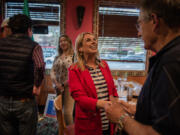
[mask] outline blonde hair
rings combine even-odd
[[[75,53],[77,61],[78,62],[76,62],[78,67],[83,71],[85,70],[85,65],[86,61],[82,52],[79,51],[79,49],[83,46],[83,42],[82,44],[85,35],[89,34],[95,36],[95,35],[89,32],[84,32],[80,34],[79,34],[76,39],[75,46]],[[97,61],[98,59],[100,63],[99,63],[103,68],[104,66],[104,65],[99,59],[99,52],[97,52],[96,57]]]

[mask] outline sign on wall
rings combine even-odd
[[[56,112],[54,106],[54,100],[56,96],[56,94],[48,94],[47,101],[46,99],[46,104],[44,112],[44,116],[55,118],[56,118]]]

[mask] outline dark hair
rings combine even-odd
[[[180,26],[180,0],[140,0],[139,4],[139,8],[144,11],[148,13],[149,14],[153,13],[157,14],[157,16],[162,18],[167,25],[171,28],[175,28]]]
[[[60,43],[60,39],[63,37],[67,40],[69,44],[68,48],[69,52],[69,54],[73,54],[74,53],[71,39],[70,40],[69,36],[64,34],[65,35],[61,35],[59,38],[58,47],[58,53],[60,57],[63,53],[63,51],[59,44]]]
[[[28,32],[28,28],[32,28],[32,21],[28,16],[21,14],[17,14],[19,15],[13,15],[15,16],[11,17],[8,24],[11,29],[11,30],[13,34],[20,33],[26,34]]]
[[[0,32],[3,32],[4,31],[4,27],[1,27],[0,30]]]

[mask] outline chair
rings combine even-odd
[[[58,135],[64,135],[65,130],[66,126],[65,124],[64,117],[62,110],[62,95],[57,96],[54,100],[54,107],[55,105],[56,115],[57,119],[59,128],[58,130],[58,132],[59,130]]]

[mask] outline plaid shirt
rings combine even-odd
[[[34,48],[32,57],[34,64],[34,84],[37,88],[38,87],[41,85],[42,81],[44,78],[45,66],[45,62],[44,62],[42,49],[40,45],[38,45]]]

